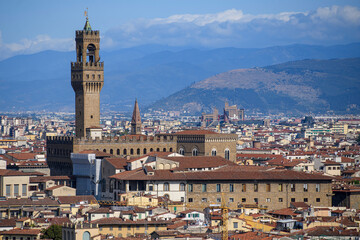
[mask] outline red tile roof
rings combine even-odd
[[[42,229],[14,229],[10,230],[1,232],[1,235],[36,235],[40,234],[41,230]]]

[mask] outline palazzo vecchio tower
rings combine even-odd
[[[75,114],[76,136],[78,138],[85,137],[87,128],[100,126],[100,92],[103,86],[104,80],[104,64],[100,60],[99,52],[100,48],[100,32],[92,30],[88,19],[87,17],[84,29],[76,31],[76,62],[71,62],[71,84],[75,94]]]

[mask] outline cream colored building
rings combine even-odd
[[[28,173],[24,173],[19,171],[0,169],[0,196],[5,196],[8,198],[14,198],[18,197],[27,198],[35,191],[37,191],[37,184],[31,184],[30,181],[30,176],[33,176]]]

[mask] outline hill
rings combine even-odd
[[[105,83],[101,95],[101,110],[129,111],[132,107],[133,101],[137,97],[142,106],[151,104],[155,101],[173,94],[190,85],[217,74],[234,69],[264,66],[308,58],[326,59],[331,58],[337,58],[360,57],[360,43],[346,45],[330,46],[326,47],[322,46],[297,45],[281,46],[257,49],[226,48],[214,49],[182,49],[157,45],[149,45],[108,52],[101,51],[101,59],[105,64]],[[35,54],[19,56],[4,60],[0,62],[0,111],[23,110],[74,111],[74,94],[70,84],[70,62],[75,60],[75,52],[66,52],[46,51]]]
[[[307,60],[295,61],[259,68],[237,69],[222,73],[216,75],[194,84],[164,99],[158,101],[151,105],[149,109],[176,110],[187,111],[197,113],[205,111],[209,113],[214,106],[222,110],[225,101],[229,101],[230,104],[235,104],[246,109],[248,111],[258,111],[270,113],[277,113],[282,112],[292,114],[301,114],[309,112],[315,112],[324,113],[328,111],[334,111],[339,113],[360,112],[360,67],[360,58],[351,58],[349,59],[313,60]]]

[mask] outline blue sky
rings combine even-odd
[[[158,44],[187,47],[263,47],[298,43],[320,45],[343,44],[360,41],[360,0],[254,0],[250,1],[230,0],[110,0],[98,1],[86,0],[64,0],[60,1],[38,0],[0,0],[0,60],[20,54],[27,54],[47,50],[53,50],[68,51],[73,49],[74,31],[83,27],[85,19],[84,10],[88,7],[91,26],[101,31],[103,49],[108,50],[123,48],[147,44]]]

